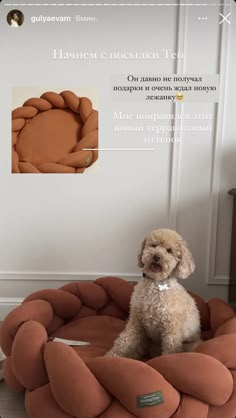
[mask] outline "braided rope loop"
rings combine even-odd
[[[148,364],[164,376],[165,379],[173,386],[181,392],[197,398],[206,403],[217,406],[220,406],[226,403],[230,398],[233,388],[233,383],[231,374],[226,367],[214,358],[201,353],[179,353],[175,354],[170,354],[166,356],[157,357],[149,361]],[[188,372],[183,373],[183,369]]]
[[[44,351],[45,364],[51,385],[52,392],[58,404],[69,414],[76,417],[83,417],[92,418],[97,416],[109,406],[111,402],[111,397],[84,363],[75,352],[69,347],[59,342],[52,342],[47,344],[46,345]],[[90,393],[92,393],[92,403],[91,401],[91,397]],[[61,367],[62,365],[66,365],[66,367]]]
[[[44,327],[39,323],[35,321],[27,321],[21,326],[16,335],[12,348],[12,364],[15,375],[24,387],[30,390],[36,389],[48,383],[48,378],[44,364],[43,354],[42,350],[48,339],[47,333]],[[28,367],[24,367],[26,363]]]
[[[96,161],[98,157],[98,151],[93,149],[98,147],[98,112],[94,110],[90,99],[86,97],[78,97],[71,91],[64,91],[59,94],[52,92],[43,93],[40,98],[33,98],[29,99],[20,107],[13,110],[12,115],[12,173],[82,173]],[[90,148],[89,152],[83,149]]]

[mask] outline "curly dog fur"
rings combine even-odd
[[[143,277],[135,287],[131,300],[130,317],[124,330],[115,341],[113,347],[106,355],[140,359],[148,355],[154,356],[160,354],[164,355],[184,351],[188,351],[200,342],[200,316],[195,301],[176,279],[185,279],[195,270],[195,264],[191,254],[184,240],[174,231],[167,229],[154,230],[143,242],[139,258],[139,265],[143,270]]]

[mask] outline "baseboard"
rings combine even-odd
[[[57,272],[40,272],[42,273],[34,272],[0,272],[0,286],[2,281],[15,282],[19,281],[22,282],[26,281],[29,282],[58,282],[59,286],[69,282],[78,281],[93,281],[100,277],[105,277],[112,276],[119,277],[131,282],[137,281],[141,276],[141,274],[133,273],[119,273],[103,272],[91,273],[85,272],[87,273]],[[228,286],[231,281],[228,276],[215,276],[206,282],[209,285],[224,285]],[[234,281],[236,284],[236,279]]]
[[[3,320],[7,314],[15,308],[20,305],[23,300],[23,298],[10,298],[6,297],[2,298],[1,296],[0,301],[0,320]]]
[[[58,288],[68,283],[75,281],[93,281],[100,277],[111,276],[120,277],[130,282],[136,282],[141,276],[141,274],[113,273],[106,272],[94,273],[73,273],[45,272],[41,273],[35,272],[0,272],[0,321],[13,309],[19,305],[26,296],[38,290],[46,288]],[[229,285],[229,278],[226,276],[217,276],[207,282],[206,285],[216,285],[220,288],[225,287]]]
[[[93,281],[100,277],[111,276],[120,277],[128,281],[137,281],[138,278],[141,277],[141,274],[133,273],[134,274],[126,273],[111,273],[109,272],[87,273],[55,272],[40,272],[42,273],[34,272],[0,272],[0,282],[5,280],[10,281],[55,281],[62,282],[85,281]]]
[[[228,286],[229,284],[229,276],[216,276],[212,278],[213,279],[208,280],[207,284],[210,285],[219,285],[223,286],[221,285]]]
[[[26,296],[41,289],[50,288],[50,289],[63,287],[62,286],[74,281],[93,281],[100,277],[111,276],[120,277],[130,282],[135,282],[141,277],[135,274],[109,273],[82,273],[78,274],[70,273],[33,273],[35,272],[20,273],[14,272],[10,273],[0,272],[0,321],[13,309],[19,305]]]

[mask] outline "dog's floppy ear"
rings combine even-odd
[[[195,269],[195,263],[191,254],[185,242],[183,241],[182,241],[180,250],[181,254],[179,263],[176,268],[175,273],[177,278],[180,279],[185,279],[190,276],[189,275],[193,273]]]
[[[144,265],[142,261],[142,256],[143,252],[146,242],[146,238],[145,238],[142,243],[141,246],[140,252],[138,254],[138,267],[142,268],[143,266],[144,268]]]

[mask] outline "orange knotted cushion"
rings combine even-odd
[[[197,304],[201,316],[202,334],[206,340],[196,346],[193,352],[172,354],[141,361],[115,357],[104,357],[116,338],[124,328],[129,314],[130,299],[134,288],[133,284],[116,277],[102,277],[91,283],[72,282],[59,289],[46,289],[38,291],[27,297],[23,303],[6,317],[2,326],[0,338],[1,344],[7,356],[3,370],[6,382],[10,388],[16,391],[25,391],[25,407],[30,418],[48,417],[53,418],[231,418],[236,416],[236,326],[234,309],[218,298],[206,302],[196,295],[192,294]],[[66,93],[59,100],[57,95],[52,95],[51,109],[56,105],[61,109],[66,109],[64,101],[65,96],[74,110],[78,109],[79,102]],[[51,342],[56,337],[79,341],[83,344],[69,347],[61,342]],[[81,118],[85,120],[92,109],[88,100],[84,99],[86,107]],[[41,108],[48,108],[47,95],[39,101]],[[33,98],[28,105],[34,106]]]
[[[71,91],[64,91],[59,94],[52,92],[43,93],[40,98],[32,98],[27,100],[22,107],[12,110],[12,173],[29,173],[33,174],[42,173],[83,173],[85,169],[93,164],[98,159],[98,112],[93,108],[91,100],[86,97],[79,97]]]
[[[227,402],[231,395],[233,390],[233,380],[230,372],[221,362],[210,356],[200,353],[179,353],[158,357],[152,360],[148,361],[149,365],[162,374],[165,379],[177,389],[182,392],[209,404],[219,406]]]

